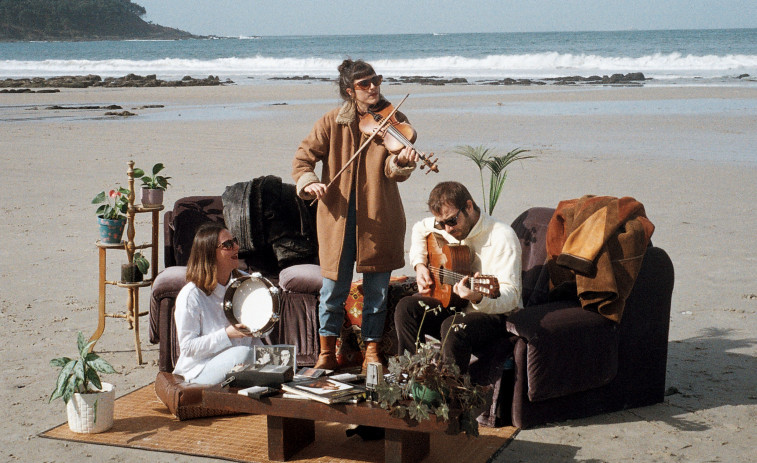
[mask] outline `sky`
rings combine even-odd
[[[486,32],[517,32],[684,29],[757,28],[757,0],[520,0],[473,0],[389,0],[369,1],[347,0],[131,0],[147,9],[143,19],[160,25],[178,28],[197,35],[238,36],[317,35],[431,33]]]

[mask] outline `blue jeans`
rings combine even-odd
[[[320,294],[319,317],[320,324],[319,335],[324,336],[339,336],[345,317],[345,311],[344,306],[351,286],[357,249],[356,236],[356,220],[355,199],[353,193],[350,198],[343,248],[338,271],[338,281],[324,278]],[[386,314],[386,302],[391,272],[372,272],[363,274],[363,293],[364,297],[361,330],[363,340],[376,342],[381,340],[383,333]]]
[[[191,383],[204,384],[212,385],[221,383],[225,380],[225,376],[236,364],[253,364],[254,348],[246,346],[233,346],[219,353],[206,363],[201,373],[195,378],[190,380]]]

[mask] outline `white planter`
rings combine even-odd
[[[72,396],[67,405],[68,423],[71,430],[78,433],[97,433],[105,431],[112,427],[114,419],[114,412],[115,392],[113,384],[102,382],[102,392],[93,392],[84,394],[76,393]]]
[[[163,202],[163,196],[164,190],[160,189],[149,189],[143,187],[142,189],[141,202],[143,206],[148,206],[161,205]]]

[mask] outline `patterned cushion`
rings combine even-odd
[[[337,343],[337,360],[342,368],[350,366],[361,365],[365,348],[360,333],[360,326],[362,322],[363,295],[362,290],[362,280],[353,282],[345,305],[345,318],[340,337]],[[391,277],[387,300],[387,312],[383,336],[379,349],[386,356],[396,355],[396,331],[393,322],[395,305],[404,297],[418,292],[414,277],[403,276]]]

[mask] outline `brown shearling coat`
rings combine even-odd
[[[395,155],[389,153],[379,139],[375,138],[329,188],[317,207],[317,229],[321,272],[324,277],[334,280],[338,280],[338,270],[343,244],[350,192],[354,189],[356,194],[357,248],[356,271],[360,273],[373,272],[388,272],[404,266],[404,239],[406,227],[406,220],[397,183],[406,180],[415,168],[414,162],[405,167],[396,166]],[[294,157],[292,176],[296,183],[297,193],[303,200],[311,200],[315,197],[303,191],[307,185],[317,182],[328,184],[368,137],[360,132],[354,104],[347,101],[343,106],[328,112],[317,122],[308,136],[303,140]],[[314,173],[315,166],[320,160],[323,164],[321,179]],[[405,116],[397,111],[396,116],[399,121],[406,121]]]
[[[575,282],[578,296],[583,307],[595,311],[618,324],[621,320],[626,300],[632,289],[654,229],[652,222],[647,218],[643,204],[631,197],[620,197],[586,195],[580,198],[560,202],[548,226],[546,245],[548,255],[547,266],[552,287],[558,287],[565,283]]]

